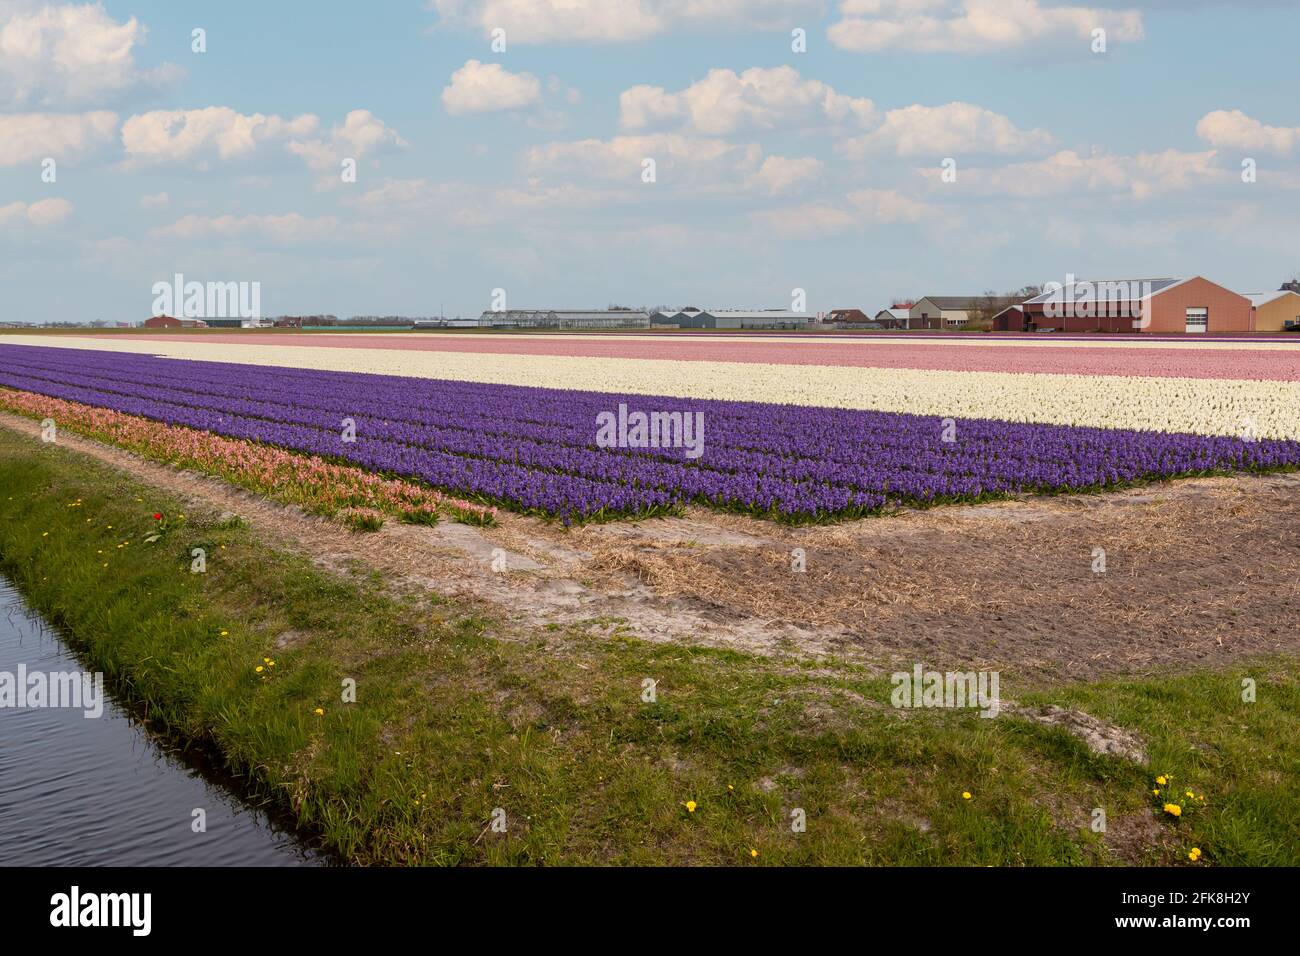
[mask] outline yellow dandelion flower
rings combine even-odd
[[[325,712],[323,708],[317,707],[313,712],[318,716],[324,716]]]
[[[972,799],[972,794],[968,791],[963,791],[962,796],[963,800],[968,800]]]
[[[1189,859],[1194,862],[1198,860],[1202,854],[1200,849],[1196,847],[1193,847],[1188,854]]]
[[[1162,809],[1167,813],[1175,817],[1181,817],[1182,809],[1180,805],[1172,803],[1165,803]]]
[[[759,854],[758,849],[751,848],[750,852],[751,858],[757,858]]]
[[[257,673],[261,673],[264,671],[264,667],[260,665],[255,668],[255,672]]]
[[[1155,782],[1160,785],[1163,786],[1167,784],[1167,778],[1163,775],[1156,777]]]
[[[1192,791],[1189,790],[1185,791],[1185,796],[1192,798],[1194,797],[1194,793]]]
[[[1157,788],[1152,790],[1152,794],[1157,796],[1161,793],[1160,789]]]
[[[228,636],[229,631],[225,630],[221,630],[220,632],[220,636]]]
[[[690,800],[685,803],[686,808],[690,813],[694,813],[697,807],[696,801]]]

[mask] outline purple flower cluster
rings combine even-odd
[[[691,502],[803,520],[864,514],[892,505],[975,499],[1009,493],[1090,490],[1132,481],[1219,470],[1268,469],[1300,465],[1300,442],[960,419],[950,435],[939,418],[906,414],[521,387],[340,372],[166,359],[136,354],[27,346],[0,346],[0,385],[348,462],[382,473],[420,480],[444,490],[566,519],[661,512]],[[702,413],[703,453],[693,458],[681,448],[610,448],[597,445],[598,417],[623,405],[645,412]]]

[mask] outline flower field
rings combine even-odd
[[[1144,480],[1217,471],[1290,468],[1300,465],[1300,442],[1278,425],[1290,382],[1168,378],[1171,388],[1193,386],[1164,418],[1142,407],[1151,395],[1128,392],[1138,422],[1203,420],[1207,427],[1182,430],[1039,423],[984,417],[658,395],[643,392],[572,389],[230,362],[178,361],[130,351],[0,344],[0,387],[110,410],[120,415],[317,457],[388,477],[412,479],[449,493],[569,520],[664,513],[694,503],[800,521],[869,514],[891,506],[969,500],[1014,493],[1089,490]],[[704,423],[702,455],[689,458],[681,448],[610,448],[597,445],[597,417],[622,405],[645,411],[699,413]],[[1027,402],[1049,403],[1077,377],[998,374]],[[761,366],[730,362],[732,390]],[[969,392],[980,388],[979,373],[937,372],[954,377]],[[874,369],[840,369],[864,381],[891,384]],[[1240,434],[1244,409],[1254,410],[1264,423]],[[1212,396],[1209,406],[1187,409],[1202,393]],[[816,369],[798,368],[816,390]],[[1099,376],[1092,382],[1132,383],[1127,378]],[[1057,385],[1024,391],[1044,377]]]
[[[799,359],[829,345],[804,339],[700,341],[693,336],[657,343],[651,356],[623,355],[633,343],[621,337],[514,335],[502,336],[393,335],[343,336],[206,333],[160,341],[134,336],[64,336],[41,338],[41,347],[71,348],[257,366],[269,366],[618,394],[798,405],[1030,423],[1238,436],[1248,430],[1261,438],[1300,439],[1300,370],[1294,366],[1300,340],[1283,339],[1258,342],[1102,340],[1047,345],[1038,340],[962,339],[951,341],[904,338],[884,340],[834,339],[834,353],[809,366]],[[906,348],[925,349],[925,367],[902,367],[890,358]],[[1053,354],[1078,355],[1088,375],[1054,363]],[[966,357],[991,354],[1001,365],[986,369]],[[32,337],[0,335],[0,345],[32,344]],[[721,359],[699,354],[698,349],[724,349]],[[868,349],[869,365],[857,364],[861,349]],[[321,344],[347,338],[353,347]],[[745,360],[746,349],[766,350]]]

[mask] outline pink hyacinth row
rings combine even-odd
[[[415,483],[383,477],[358,468],[332,463],[317,457],[166,424],[107,409],[21,391],[0,389],[0,409],[32,418],[52,418],[60,428],[130,450],[146,457],[221,477],[245,488],[299,504],[311,512],[333,514],[343,509],[368,508],[397,515],[442,513],[474,523],[491,523],[498,510],[459,499]]]
[[[523,335],[492,337],[479,335],[353,334],[280,335],[252,340],[246,334],[206,333],[192,340],[208,345],[260,345],[383,351],[698,361],[956,371],[1166,377],[1300,382],[1300,337],[1259,342],[1174,342],[1133,338],[1050,344],[1041,339],[1000,340],[998,345],[977,344],[978,340],[907,341],[898,337],[807,337],[797,341],[762,336],[746,340],[692,335],[583,336]],[[176,335],[131,336],[131,341],[177,341]]]

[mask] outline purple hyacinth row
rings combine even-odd
[[[1214,470],[1279,468],[1300,464],[1300,443],[963,419],[956,422],[955,441],[945,443],[942,419],[904,414],[507,386],[328,371],[175,360],[127,353],[0,345],[0,385],[353,463],[377,471],[418,479],[445,490],[568,518],[655,512],[694,502],[805,519],[866,513],[895,504],[964,500],[1005,493],[1089,489],[1138,480]],[[680,448],[604,448],[597,445],[597,416],[624,404],[631,410],[703,414],[703,455],[692,459]],[[344,441],[344,418],[354,423],[356,441]]]

